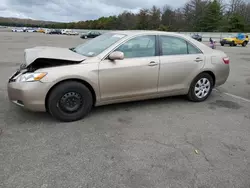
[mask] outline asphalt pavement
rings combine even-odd
[[[85,41],[77,36],[70,36],[48,35],[37,33],[22,33],[0,32],[0,170],[0,188],[7,188],[129,188],[250,188],[250,46],[244,47],[216,47],[227,53],[231,60],[230,64],[231,68],[229,79],[225,84],[214,91],[207,101],[200,103],[189,102],[183,97],[174,97],[105,106],[95,108],[90,115],[83,120],[70,123],[60,123],[45,113],[34,113],[26,111],[10,103],[7,96],[6,85],[8,78],[16,69],[18,65],[24,61],[23,49],[38,46],[49,46],[72,47]]]

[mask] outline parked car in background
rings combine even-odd
[[[198,34],[194,34],[193,33],[192,38],[198,41],[202,42],[202,36]]]
[[[237,36],[233,37],[226,37],[220,40],[220,41],[221,46],[225,46],[223,45],[227,44],[231,46],[233,46],[242,45],[244,47],[248,44],[249,40],[248,35],[242,34],[238,34]]]
[[[97,106],[114,103],[177,95],[187,95],[188,99],[192,101],[199,102],[206,100],[211,93],[213,88],[221,85],[225,83],[229,75],[229,58],[224,52],[212,49],[208,46],[188,36],[181,34],[156,31],[116,31],[106,33],[73,48],[44,47],[44,46],[31,48],[24,51],[25,62],[20,67],[10,78],[8,82],[8,98],[14,103],[24,108],[34,111],[47,111],[54,117],[62,121],[73,121],[81,119],[89,113],[93,106]]]
[[[50,33],[52,29],[45,29],[45,34],[50,34]]]
[[[45,30],[41,28],[38,28],[36,31],[36,32],[41,33],[45,33]]]
[[[50,33],[47,34],[62,34],[61,30],[59,29],[54,29],[48,32]]]
[[[89,38],[94,38],[100,35],[101,35],[101,33],[97,31],[88,31],[90,32],[82,33],[80,37],[80,38],[84,39]]]
[[[78,35],[79,33],[74,31],[70,29],[64,29],[66,30],[62,30],[62,34],[67,35]]]
[[[19,28],[16,28],[12,29],[12,32],[24,32],[24,29]]]
[[[36,32],[36,29],[31,28],[28,28],[24,29],[24,32]]]
[[[66,34],[66,30],[68,29],[62,29],[61,31],[64,36]]]

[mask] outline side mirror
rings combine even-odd
[[[111,60],[123,60],[124,58],[124,53],[119,51],[115,51],[111,53],[108,58]]]

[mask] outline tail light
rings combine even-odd
[[[228,57],[224,57],[223,60],[223,61],[225,64],[229,64],[230,61]]]

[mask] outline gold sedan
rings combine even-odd
[[[81,119],[89,113],[93,106],[97,106],[114,103],[177,95],[186,95],[191,101],[200,102],[206,100],[214,88],[225,83],[229,75],[229,58],[224,52],[213,49],[185,35],[173,33],[154,31],[116,31],[106,33],[86,42],[74,48],[42,47],[36,47],[25,50],[25,61],[20,67],[20,69],[11,76],[8,82],[8,93],[10,101],[24,108],[34,111],[46,111],[59,120],[64,121],[73,121]]]

